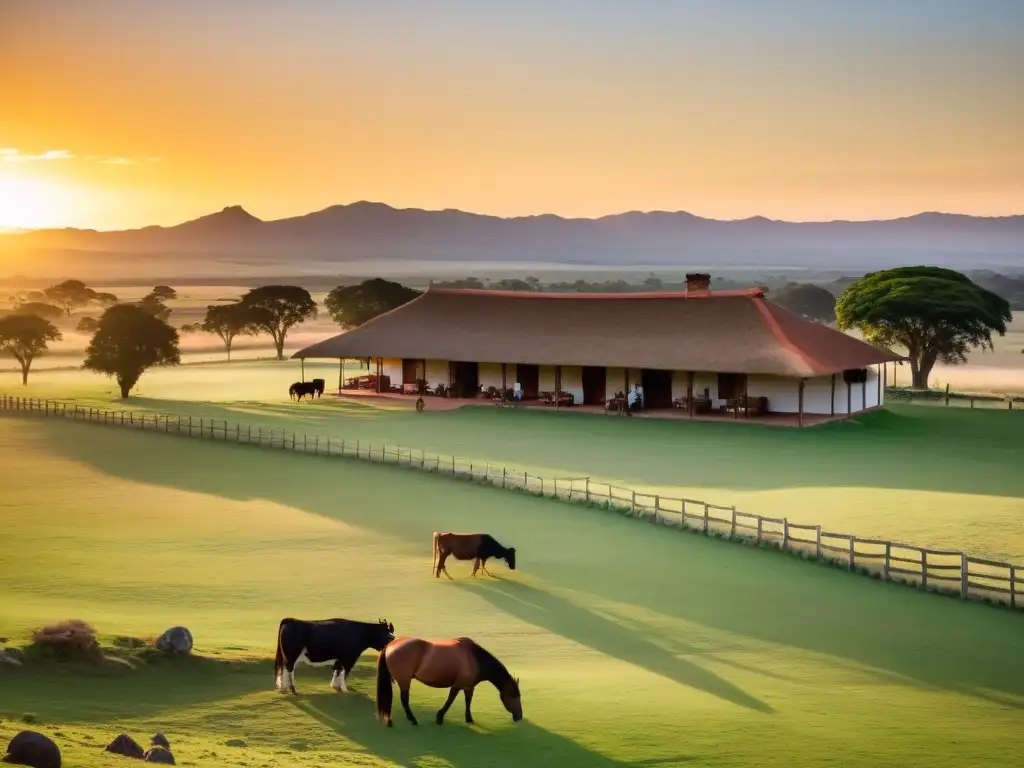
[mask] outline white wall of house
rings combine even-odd
[[[395,358],[382,358],[382,374],[390,377],[390,382],[391,386],[401,388],[403,375],[403,360]],[[375,373],[375,363],[371,361],[371,373]]]
[[[582,366],[561,366],[561,390],[573,395],[575,403],[579,404],[583,402]],[[547,391],[554,392],[556,388],[555,366],[549,366],[541,365],[539,369],[539,392]]]
[[[481,387],[481,391],[485,391],[492,386],[500,390],[502,386],[502,365],[499,363],[478,363],[478,380]],[[510,388],[514,385],[514,367],[515,366],[506,366],[506,386]]]

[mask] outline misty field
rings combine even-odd
[[[179,764],[293,766],[520,766],[528,762],[570,766],[679,765],[926,765],[930,767],[1011,764],[1023,750],[1024,656],[1020,652],[1021,615],[881,583],[765,551],[667,530],[608,513],[387,467],[57,421],[0,417],[4,534],[0,539],[0,634],[20,644],[32,628],[57,618],[82,617],[106,635],[150,636],[177,622],[192,628],[201,660],[92,667],[37,662],[18,669],[0,666],[0,735],[13,734],[27,717],[58,740],[70,765],[95,768],[123,763],[98,751],[122,729],[141,739],[160,729],[171,739]],[[390,618],[400,634],[475,636],[521,677],[526,721],[514,726],[486,686],[476,695],[474,728],[454,716],[440,729],[429,718],[444,694],[416,685],[411,701],[423,724],[416,730],[399,717],[390,731],[373,720],[371,652],[357,669],[347,696],[328,689],[329,670],[298,667],[299,698],[275,693],[270,660],[278,620],[284,616]],[[466,563],[452,567],[456,583],[430,576],[430,532],[443,529],[487,529],[519,551],[520,571],[494,566],[498,579],[470,581]]]

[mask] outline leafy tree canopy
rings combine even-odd
[[[249,291],[240,301],[248,318],[248,326],[272,336],[279,361],[284,359],[284,346],[287,334],[291,327],[317,316],[317,305],[307,290],[299,286],[277,285],[257,287]]]
[[[96,318],[89,316],[85,316],[80,319],[76,327],[76,330],[82,333],[87,333],[91,334],[96,332],[99,327],[99,322]]]
[[[0,352],[11,354],[19,363],[22,370],[23,384],[27,384],[27,379],[33,360],[47,351],[49,342],[61,340],[62,334],[50,321],[35,314],[13,314],[0,319]]]
[[[163,301],[173,300],[177,298],[177,293],[175,289],[169,286],[163,285],[158,285],[153,288],[149,295]]]
[[[918,266],[891,269],[867,274],[849,286],[836,303],[836,316],[839,327],[845,329],[857,328],[868,341],[887,347],[900,346],[907,350],[914,388],[927,388],[930,373],[937,361],[953,364],[965,362],[967,353],[971,348],[992,346],[992,332],[1005,335],[1007,323],[1012,319],[1009,303],[1001,297],[979,286],[961,273],[940,267]]]
[[[95,291],[87,287],[81,280],[67,280],[47,288],[43,293],[47,299],[62,308],[67,316],[70,316],[75,308],[83,306],[96,299],[98,295]]]
[[[220,337],[224,344],[228,360],[230,360],[231,349],[234,338],[240,335],[252,335],[258,331],[252,324],[249,310],[239,302],[229,304],[209,305],[203,322],[183,327],[182,331],[189,332],[200,331],[215,334]]]
[[[105,307],[111,306],[119,302],[118,297],[114,294],[106,292],[96,292],[93,300]]]
[[[836,296],[826,289],[811,283],[789,283],[771,296],[773,302],[805,318],[820,322],[830,323],[835,320],[835,312]]]
[[[51,322],[56,322],[62,319],[65,315],[64,310],[60,307],[44,302],[26,302],[18,305],[12,314],[27,315],[35,315]]]
[[[176,365],[180,363],[179,340],[177,331],[162,320],[138,306],[127,304],[118,304],[106,310],[99,322],[99,327],[88,346],[83,367],[115,378],[118,384],[122,398],[127,398],[143,373],[150,367],[161,365]]]
[[[343,286],[334,288],[327,296],[324,303],[333,320],[345,328],[355,328],[379,315],[397,308],[417,297],[420,292],[397,283],[380,278],[373,278],[354,286]]]

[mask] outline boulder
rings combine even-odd
[[[61,768],[61,754],[59,749],[53,741],[42,734],[32,731],[22,731],[13,738],[7,748],[7,754],[0,762],[16,765],[29,766],[33,768]]]
[[[0,649],[0,664],[7,664],[13,666],[22,666],[22,661],[15,656],[7,652],[7,650]]]
[[[151,746],[157,746],[162,747],[168,750],[170,749],[170,744],[169,742],[162,732],[157,732],[151,739]]]
[[[106,747],[105,751],[116,754],[135,759],[143,759],[145,752],[139,744],[126,734],[122,734],[117,737]]]
[[[12,647],[7,647],[3,649],[3,653],[9,658],[11,658],[17,661],[24,661],[24,652],[20,648]]]
[[[180,626],[176,626],[165,631],[157,640],[155,644],[156,648],[162,652],[185,655],[191,653],[193,646],[193,640],[192,635],[188,629]]]
[[[145,753],[144,762],[175,765],[175,760],[171,752],[165,747],[155,746]]]

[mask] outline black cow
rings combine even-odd
[[[312,382],[295,382],[290,386],[289,391],[290,399],[294,399],[301,400],[304,395],[308,395],[311,399],[316,392],[316,385]]]
[[[311,382],[313,386],[314,391],[318,398],[322,396],[325,388],[325,379],[315,378]]]
[[[332,663],[334,671],[330,686],[339,692],[347,692],[346,678],[363,652],[370,648],[381,652],[394,638],[394,626],[384,618],[374,622],[362,622],[339,618],[311,621],[286,618],[280,622],[275,663],[276,688],[296,694],[294,669],[299,660],[315,667]]]

